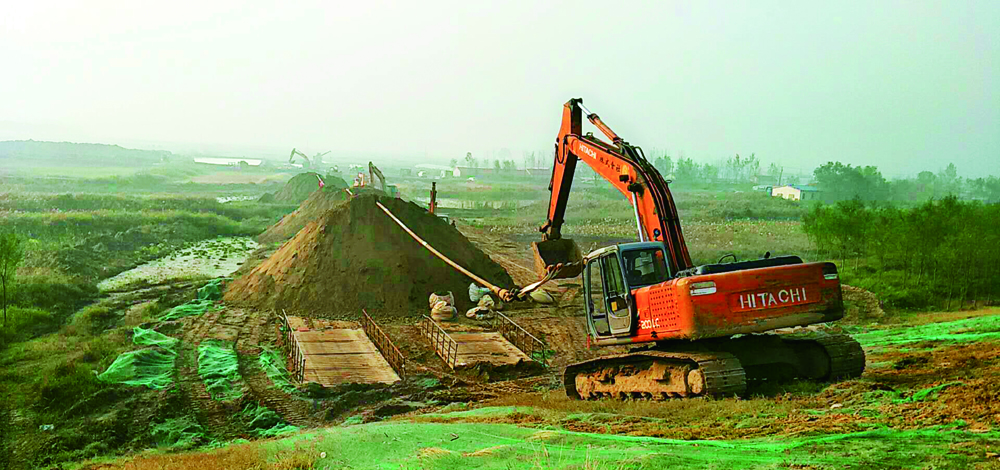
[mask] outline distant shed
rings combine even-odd
[[[809,186],[789,185],[788,186],[784,186],[773,188],[771,194],[776,197],[780,197],[791,200],[814,200],[819,198],[819,191],[817,188]]]
[[[194,158],[194,162],[204,164],[230,166],[239,166],[244,162],[249,166],[260,166],[263,161],[259,159],[224,158]]]

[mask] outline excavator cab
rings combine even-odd
[[[627,336],[631,333],[634,314],[634,303],[623,270],[622,260],[617,245],[598,250],[588,255],[583,267],[583,282],[586,302],[587,316],[593,332],[598,336]]]
[[[641,242],[616,245],[604,248],[587,255],[583,270],[583,284],[586,302],[587,314],[591,329],[598,337],[625,337],[630,336],[637,314],[632,290],[667,281],[671,276],[664,255],[665,246],[658,242]]]

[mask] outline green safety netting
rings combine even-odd
[[[197,299],[175,307],[158,316],[158,320],[163,321],[168,321],[190,316],[201,315],[213,307],[216,301],[211,300],[205,300]]]
[[[207,390],[214,400],[228,401],[240,398],[244,394],[239,382],[241,377],[238,370],[237,352],[227,343],[216,340],[205,340],[198,346],[198,372],[205,384]]]
[[[198,290],[197,299],[202,300],[220,300],[222,297],[222,284],[228,279],[218,278],[210,281]]]
[[[865,347],[887,346],[928,341],[957,342],[973,342],[1000,339],[1000,316],[995,315],[970,318],[949,322],[927,324],[875,330],[852,335],[857,340]]]
[[[278,352],[269,348],[264,348],[259,357],[259,363],[274,386],[286,393],[293,394],[298,391],[292,383],[290,379],[290,375],[286,368],[281,354]]]
[[[203,428],[191,417],[186,416],[180,418],[170,419],[158,424],[152,426],[151,431],[151,435],[154,443],[157,447],[176,448],[187,449],[205,440],[205,434]]]
[[[224,278],[221,278],[210,281],[198,290],[196,299],[175,307],[161,314],[157,319],[161,321],[168,321],[190,316],[202,315],[213,307],[216,301],[222,299],[222,284],[228,279]]]
[[[962,442],[990,442],[998,437],[997,433],[978,434],[943,428],[904,431],[884,428],[862,432],[807,437],[720,441],[688,440],[573,432],[556,429],[529,429],[507,424],[470,423],[422,423],[390,421],[343,427],[334,427],[273,443],[275,450],[291,448],[298,439],[314,443],[316,453],[325,452],[325,456],[314,462],[314,468],[427,468],[436,469],[469,468],[492,469],[525,468],[600,468],[619,469],[702,468],[725,469],[763,468],[925,468],[966,468],[982,456],[953,452],[953,445]]]
[[[938,394],[943,390],[950,387],[965,385],[961,382],[949,382],[917,391],[907,398],[899,399],[892,401],[895,403],[903,403],[918,402],[936,399]]]
[[[123,353],[102,373],[97,376],[98,380],[108,383],[116,383],[139,386],[147,386],[153,389],[162,389],[167,387],[171,384],[176,356],[175,347],[178,340],[151,330],[135,327],[133,331],[133,342],[138,345],[146,345],[151,347],[135,351]]]
[[[245,426],[255,435],[259,437],[271,437],[298,431],[298,427],[285,423],[277,413],[265,407],[255,403],[251,403],[244,408],[238,415]]]
[[[177,338],[170,337],[151,329],[144,329],[136,326],[133,331],[133,342],[138,345],[157,346],[174,352],[174,348],[179,341]]]

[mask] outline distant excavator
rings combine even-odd
[[[366,184],[362,179],[362,185],[369,185],[385,193],[391,197],[398,197],[398,188],[394,185],[387,185],[383,174],[373,162],[369,162],[368,166],[369,168],[369,173]]]
[[[331,150],[323,153],[318,153],[311,158],[301,152],[297,151],[297,149],[293,148],[290,154],[289,159],[289,164],[295,164],[295,157],[296,155],[300,156],[302,161],[303,161],[302,166],[305,169],[311,169],[315,165],[321,161],[320,158],[325,155],[331,153]]]

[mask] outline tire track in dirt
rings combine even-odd
[[[193,407],[197,420],[205,431],[219,439],[234,437],[229,424],[229,418],[239,411],[234,404],[224,404],[212,398],[198,372],[198,346],[207,336],[223,315],[224,310],[215,309],[198,316],[188,317],[185,322],[184,334],[178,348],[178,384],[181,391]]]
[[[310,401],[287,393],[275,387],[258,362],[264,344],[274,344],[277,337],[276,322],[277,318],[274,314],[240,309],[233,309],[237,314],[233,316],[242,320],[236,344],[238,355],[239,372],[250,391],[250,396],[260,404],[279,414],[286,423],[305,428],[318,426],[324,420],[315,416],[316,410]]]

